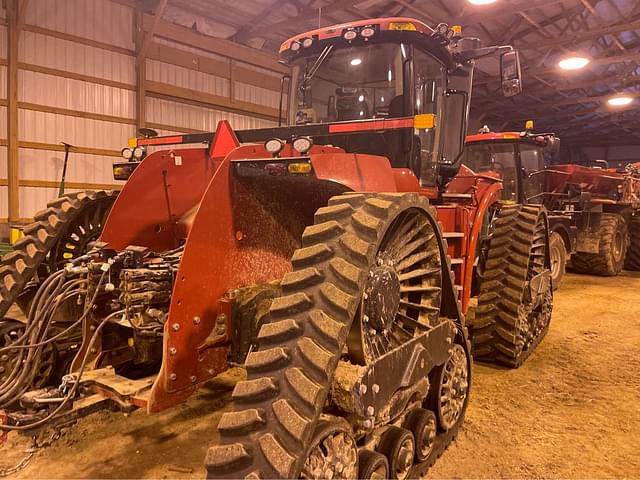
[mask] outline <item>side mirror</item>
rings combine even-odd
[[[519,55],[517,51],[513,50],[502,54],[500,58],[501,79],[501,83],[504,96],[509,97],[517,95],[522,92],[522,82]]]

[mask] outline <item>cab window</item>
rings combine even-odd
[[[540,147],[533,145],[521,144],[519,148],[520,152],[520,160],[522,169],[523,189],[523,201],[537,203],[542,201],[541,193],[544,191],[544,175],[533,175],[544,168],[544,153]]]
[[[430,55],[415,48],[413,57],[414,65],[415,113],[421,115],[431,115],[433,125],[428,128],[415,129],[415,139],[416,145],[413,150],[419,154],[415,156],[417,164],[413,169],[423,186],[432,186],[436,184],[436,168],[439,156],[440,133],[441,129],[438,124],[438,119],[442,117],[442,99],[444,95],[444,87],[445,81],[443,65]]]
[[[496,144],[472,144],[465,147],[463,159],[463,164],[475,172],[480,174],[488,172],[494,172],[498,174],[503,181],[503,191],[502,196],[503,200],[517,201],[517,186],[516,181],[517,177],[516,164],[515,160],[516,156],[515,144],[510,143]]]

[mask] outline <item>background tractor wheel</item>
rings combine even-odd
[[[628,249],[627,249],[624,268],[627,270],[636,271],[640,271],[640,216],[636,216],[631,219],[629,231],[630,240]]]
[[[547,250],[548,246],[547,223],[543,207],[512,205],[502,209],[496,222],[484,273],[480,282],[480,292],[475,320],[471,330],[474,357],[482,361],[495,362],[512,367],[517,367],[522,364],[546,334],[551,316],[552,302],[550,263]]]
[[[578,252],[573,255],[571,259],[571,269],[580,273],[604,276],[614,276],[619,274],[623,267],[625,257],[629,244],[629,230],[624,218],[619,214],[603,213],[601,218],[600,233],[599,253],[595,254]]]
[[[552,232],[549,237],[549,249],[551,265],[551,275],[553,290],[558,289],[565,274],[567,259],[567,250],[563,239],[560,233],[556,232]]]

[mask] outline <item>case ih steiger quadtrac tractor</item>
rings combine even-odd
[[[484,315],[484,358],[518,366],[545,334],[552,311],[546,213],[541,207],[500,204],[502,181],[495,176],[474,174],[460,165],[469,108],[473,70],[476,58],[500,53],[503,91],[510,96],[521,91],[517,53],[510,47],[480,47],[478,40],[463,38],[443,24],[434,29],[410,18],[363,20],[320,29],[286,40],[279,53],[292,68],[288,126],[235,132],[223,120],[214,133],[138,139],[138,146],[165,146],[140,161],[114,165],[114,175],[130,176],[114,205],[95,249],[45,281],[33,301],[28,324],[46,340],[51,316],[65,301],[81,302],[81,313],[70,323],[83,329],[83,341],[61,387],[0,397],[6,407],[2,429],[33,430],[46,425],[59,425],[106,406],[159,411],[182,402],[202,384],[233,365],[244,364],[248,377],[234,388],[232,411],[224,413],[218,426],[220,440],[209,449],[205,462],[209,477],[403,478],[422,474],[452,440],[463,421],[471,382],[471,356],[463,314],[472,295],[479,294]],[[28,353],[16,360],[27,365],[37,355]]]
[[[504,181],[503,199],[510,202],[543,204],[549,211],[550,249],[553,285],[556,289],[560,284],[569,260],[571,269],[580,273],[610,276],[619,274],[623,267],[630,270],[640,270],[640,222],[637,217],[640,206],[640,164],[632,164],[623,169],[609,169],[606,161],[597,161],[597,167],[551,162],[558,156],[560,139],[553,134],[537,134],[530,132],[532,126],[523,132],[504,132],[496,133],[485,131],[467,137],[463,163],[479,173],[486,172],[498,173]]]

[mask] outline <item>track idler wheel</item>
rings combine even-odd
[[[385,455],[389,463],[389,478],[402,480],[406,479],[413,464],[415,453],[415,442],[412,432],[406,429],[394,426],[390,426],[382,435],[379,443],[377,447],[377,451]]]
[[[317,429],[301,473],[300,478],[307,479],[352,479],[358,476],[358,449],[349,427],[342,422],[330,421],[321,421]]]
[[[362,449],[359,453],[358,459],[359,465],[359,469],[358,478],[364,480],[385,480],[389,478],[389,464],[387,458],[382,454],[378,452],[365,449]]]
[[[468,401],[469,381],[469,360],[463,346],[459,344],[454,344],[447,362],[436,369],[433,376],[430,393],[427,402],[428,406],[435,412],[439,427],[446,431],[454,427],[460,420],[465,410]]]
[[[435,440],[437,433],[437,423],[435,414],[431,411],[421,408],[417,408],[408,414],[402,426],[412,432],[415,440],[415,453],[416,461],[421,462],[426,461],[433,450]]]

